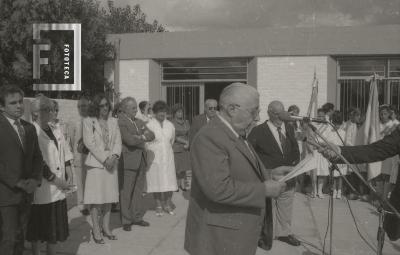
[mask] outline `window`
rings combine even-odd
[[[343,114],[346,121],[347,119],[348,112],[351,107],[359,107],[364,114],[368,105],[369,95],[369,78],[375,73],[381,77],[378,81],[379,104],[390,104],[395,106],[399,110],[400,102],[400,58],[385,58],[344,58],[338,60],[339,71],[338,74],[338,83],[340,94],[340,110]]]
[[[162,62],[162,77],[163,81],[177,81],[200,80],[205,81],[209,80],[216,81],[247,81],[247,59],[223,59],[221,60],[182,60],[166,61]]]

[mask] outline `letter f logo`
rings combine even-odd
[[[33,44],[33,78],[36,79],[40,79],[40,65],[48,65],[48,58],[40,58],[40,51],[49,51],[50,49],[50,45],[48,44]],[[33,24],[33,40],[39,40],[40,38],[40,32],[42,29],[40,28],[40,24]]]

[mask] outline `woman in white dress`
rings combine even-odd
[[[175,129],[173,124],[166,119],[168,106],[164,101],[156,101],[153,106],[153,118],[147,123],[147,127],[155,134],[155,138],[153,141],[146,144],[147,154],[147,160],[149,165],[149,169],[146,173],[147,187],[147,193],[154,193],[154,197],[156,202],[156,216],[162,216],[164,211],[169,214],[174,215],[173,209],[171,207],[172,192],[178,190],[175,171],[174,154],[172,147],[175,137]]]
[[[119,157],[121,153],[121,137],[117,119],[110,117],[111,105],[107,98],[103,95],[96,95],[91,103],[89,110],[89,117],[83,120],[83,141],[89,152],[85,161],[85,165],[88,166],[84,194],[84,203],[90,206],[90,212],[93,226],[92,231],[92,235],[95,242],[101,244],[105,243],[101,234],[111,240],[117,240],[116,236],[112,235],[110,228],[110,218],[111,204],[118,202],[119,198],[117,169]],[[103,223],[100,229],[100,222]],[[103,211],[103,217],[100,216]]]
[[[316,192],[316,196],[320,198],[324,198],[323,191],[323,187],[328,175],[329,175],[329,167],[328,160],[324,157],[316,150],[314,150],[314,155],[316,159],[316,162],[317,166],[316,171],[317,181],[316,186],[314,186],[314,191],[315,193]],[[326,131],[329,127],[329,125],[315,123],[314,125],[316,126],[319,132],[319,133],[325,137],[325,133]],[[320,108],[320,109],[317,110],[317,117],[320,119],[324,120],[327,118],[324,110]],[[320,142],[318,138],[316,136],[316,140]],[[316,191],[315,192],[315,187],[317,189]]]

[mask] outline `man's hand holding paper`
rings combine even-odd
[[[278,181],[280,180],[294,169],[293,168],[292,166],[280,166],[275,168],[271,170],[272,179]]]

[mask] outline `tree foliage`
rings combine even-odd
[[[115,7],[112,1],[108,1],[108,6],[104,8],[95,0],[0,0],[0,85],[9,84],[17,84],[26,91],[28,95],[33,93],[32,88],[33,81],[32,76],[32,53],[33,49],[32,24],[37,23],[81,23],[82,77],[82,87],[84,91],[92,93],[103,90],[107,83],[104,77],[104,62],[110,59],[114,52],[113,46],[106,41],[106,34],[111,33],[164,32],[164,27],[155,20],[150,23],[146,20],[146,16],[141,10],[140,6]],[[47,68],[59,69],[63,66],[59,64],[51,67],[42,67],[45,72],[54,71]],[[54,61],[60,57],[56,51],[49,57],[49,62]],[[52,38],[61,42],[63,38]]]

